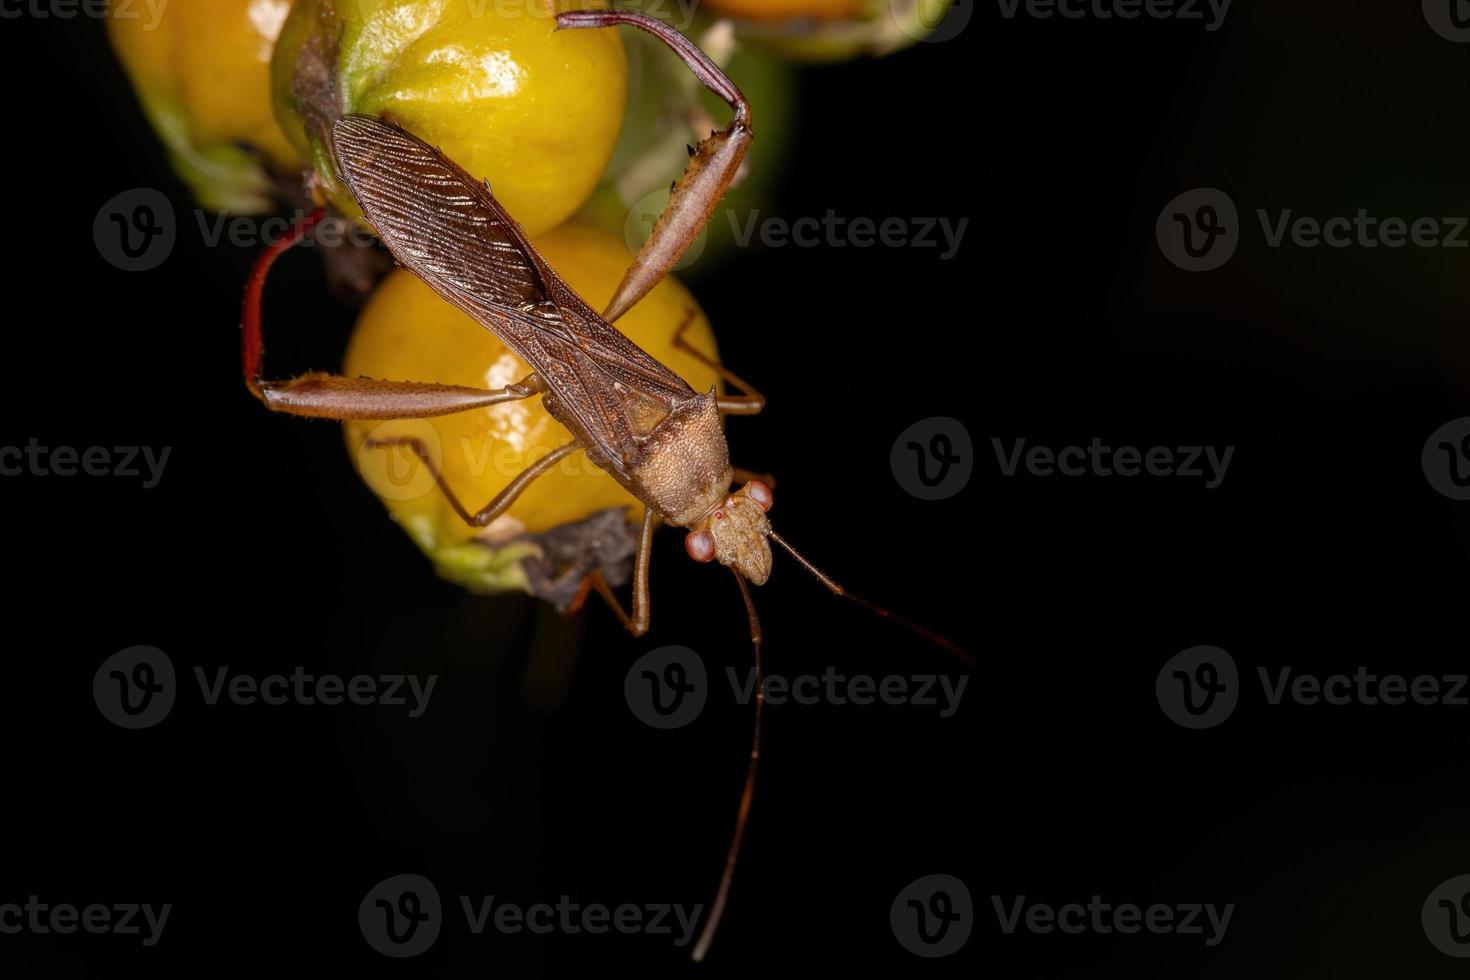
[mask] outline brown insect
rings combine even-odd
[[[626,611],[600,572],[591,572],[580,593],[595,589],[633,636],[649,628],[648,564],[655,521],[686,529],[685,549],[696,562],[718,561],[732,569],[744,601],[754,650],[756,675],[753,744],[736,822],[719,888],[692,956],[699,961],[710,948],[727,900],[755,788],[763,708],[760,625],[747,583],[762,585],[771,571],[770,540],[787,551],[830,590],[895,620],[887,611],[849,593],[795,551],[771,526],[772,488],[760,479],[747,478],[732,492],[737,473],[731,465],[720,415],[759,413],[765,398],[742,379],[680,341],[681,347],[707,364],[742,394],[699,393],[611,325],[662,278],[703,226],[736,172],[751,138],[749,109],[738,89],[697,47],[661,22],[626,10],[568,12],[557,19],[565,28],[630,23],[657,34],[681,55],[700,79],[734,108],[734,121],[693,150],[688,171],[604,314],[600,315],[549,266],[483,183],[416,136],[378,118],[345,114],[333,122],[331,134],[336,167],[378,235],[400,264],[497,336],[533,369],[515,384],[494,390],[420,382],[379,380],[313,373],[283,382],[261,381],[260,300],[265,274],[279,255],[311,230],[320,212],[260,257],[245,295],[244,356],[247,387],[273,411],[329,419],[409,419],[444,415],[540,395],[547,412],[569,429],[573,439],[523,471],[485,506],[472,512],[454,494],[421,444],[411,438],[372,443],[408,449],[426,466],[453,507],[469,524],[483,527],[508,510],[528,485],[579,449],[645,505],[635,562],[631,612]],[[969,662],[974,661],[947,640],[917,625],[897,620]]]

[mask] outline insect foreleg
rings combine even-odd
[[[467,524],[477,527],[485,527],[510,508],[522,492],[534,481],[581,447],[574,441],[561,446],[522,471],[481,510],[471,513],[447,484],[442,474],[419,440],[411,436],[389,439],[368,439],[363,445],[373,448],[387,448],[404,447],[414,454],[429,471],[441,491],[454,509]]]
[[[596,591],[632,636],[642,636],[648,631],[650,622],[649,579],[649,562],[655,517],[652,508],[645,509],[636,555],[632,588],[632,614],[625,610],[600,570],[591,571],[583,580],[577,594],[567,608],[567,614],[572,615],[582,607],[590,591]]]

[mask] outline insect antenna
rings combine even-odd
[[[884,607],[848,591],[819,569],[776,532],[772,531],[767,536],[794,557],[805,569],[834,594],[848,599],[865,608],[876,616],[893,621],[971,666],[976,666],[976,660],[971,654],[943,635],[893,613]]]
[[[755,700],[752,741],[748,767],[735,825],[720,883],[708,917],[691,955],[695,962],[702,961],[712,943],[721,921],[728,898],[752,803],[757,774],[761,743],[764,700],[762,660],[761,656],[762,638],[761,624],[748,586],[743,577],[732,569],[746,609],[754,660],[754,680]]]

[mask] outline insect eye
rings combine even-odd
[[[746,495],[760,506],[763,511],[769,511],[773,504],[773,493],[770,487],[762,481],[752,480],[746,484],[744,490]]]
[[[709,532],[701,530],[689,533],[685,539],[686,550],[690,557],[697,562],[705,563],[714,559],[716,552],[716,547],[713,537]]]

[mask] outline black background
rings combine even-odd
[[[1440,881],[1470,871],[1465,707],[1267,706],[1254,671],[1464,673],[1470,507],[1434,492],[1418,461],[1429,433],[1470,410],[1470,250],[1267,247],[1254,214],[1470,216],[1466,114],[1470,51],[1431,32],[1416,4],[1237,2],[1216,33],[1197,22],[1006,19],[986,3],[956,40],[802,73],[798,135],[777,196],[780,214],[971,218],[959,255],[944,263],[932,249],[746,249],[695,283],[729,363],[767,393],[769,412],[728,425],[736,460],[779,475],[775,524],[838,579],[950,634],[981,657],[956,717],[917,707],[773,706],[756,808],[725,928],[703,967],[661,937],[469,936],[453,896],[494,894],[506,901],[708,902],[728,838],[748,744],[748,709],[717,698],[689,728],[661,734],[631,716],[621,690],[629,663],[660,644],[691,645],[715,671],[750,661],[739,602],[725,572],[689,565],[673,532],[655,541],[652,633],[631,641],[600,606],[570,625],[526,600],[474,598],[441,581],[355,476],[336,426],[268,415],[238,382],[238,293],[252,253],[204,245],[189,224],[162,268],[130,275],[104,262],[90,236],[96,210],[119,190],[156,186],[191,214],[95,20],[0,22],[7,121],[3,257],[7,302],[0,444],[173,446],[161,486],[109,479],[5,478],[5,776],[0,901],[174,903],[158,947],[117,936],[0,936],[4,976],[68,977],[323,971],[351,975],[583,975],[590,969],[743,976],[756,969],[974,976],[1453,976],[1464,969],[1425,940],[1419,906]],[[101,718],[89,690],[104,657],[133,643],[161,646],[187,678],[194,669],[439,674],[426,716],[366,708],[206,708],[188,696],[158,728],[128,733]],[[956,667],[911,637],[845,606],[782,559],[758,596],[771,672],[930,673]],[[1201,936],[1004,935],[990,898],[1083,903],[1096,893],[1111,902],[1236,904],[1225,942],[1207,949]],[[1096,437],[1115,445],[1237,447],[1221,488],[1179,478],[1001,477],[991,438],[1063,446]],[[285,262],[269,301],[272,370],[336,366],[353,315],[324,295],[315,261]],[[374,882],[407,871],[433,878],[452,915],[436,947],[414,961],[387,961],[362,942],[356,905]],[[912,879],[942,871],[964,879],[976,903],[975,934],[953,958],[925,962],[904,951],[888,929],[889,902]],[[1236,257],[1211,274],[1180,272],[1159,254],[1154,219],[1174,195],[1200,185],[1228,190],[1246,226]],[[1186,732],[1159,710],[1153,681],[1166,658],[1205,642],[1230,650],[1245,680],[1240,708],[1218,729]],[[889,446],[908,424],[936,414],[961,419],[976,443],[975,477],[960,496],[928,504],[901,491],[888,468]],[[581,647],[564,699],[535,694],[550,650]]]

